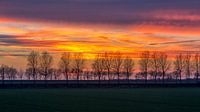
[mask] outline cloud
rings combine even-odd
[[[106,42],[102,41],[88,40],[87,39],[77,38],[67,39],[63,40],[62,38],[56,40],[54,39],[42,40],[36,39],[38,40],[34,39],[29,38],[31,39],[26,38],[24,35],[16,36],[18,35],[0,35],[0,45],[3,46],[12,46],[29,47],[53,47],[57,45],[61,45],[76,44],[80,43],[85,44],[102,44]],[[23,37],[25,38],[20,38]]]
[[[163,45],[176,44],[182,44],[196,42],[200,42],[200,40],[187,40],[183,41],[178,41],[170,42],[156,43],[151,43],[148,45]]]
[[[28,54],[19,54],[21,53],[17,54],[7,54],[3,53],[1,54],[0,55],[1,56],[10,56],[19,57],[17,56],[21,57],[28,56]]]
[[[0,39],[10,39],[15,38],[15,36],[9,35],[0,35]]]
[[[0,35],[0,45],[8,45],[9,46],[15,44],[19,44],[19,41],[16,39],[17,37],[13,35]]]
[[[52,0],[14,0],[10,1],[6,0],[0,0],[0,17],[14,18],[24,20],[40,21],[62,23],[72,23],[95,24],[99,24],[130,25],[130,24],[137,25],[147,24],[168,25],[186,26],[188,25],[192,26],[196,26],[200,25],[200,20],[193,19],[187,18],[181,16],[193,15],[196,17],[200,17],[200,12],[199,14],[200,6],[199,8],[200,2],[199,0],[167,0],[163,1],[159,0],[56,0],[58,1]],[[168,18],[168,14],[174,17],[172,19]],[[167,11],[169,10],[173,12],[173,13]],[[175,17],[179,15],[181,17]],[[158,13],[157,11],[161,11]],[[161,18],[164,16],[165,18]]]

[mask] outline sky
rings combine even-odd
[[[0,64],[5,64],[12,65],[19,68],[26,66],[26,56],[31,50],[44,51],[49,51],[55,57],[59,57],[60,53],[65,52],[82,52],[86,54],[88,58],[92,58],[96,53],[107,52],[114,52],[118,51],[123,53],[135,57],[137,53],[145,50],[154,51],[164,51],[170,53],[174,53],[188,51],[198,51],[200,47],[200,0],[0,0]]]

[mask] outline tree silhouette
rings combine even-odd
[[[104,60],[101,54],[98,54],[95,58],[93,63],[92,66],[93,69],[95,74],[98,76],[99,83],[100,85],[100,82],[104,68]]]
[[[8,67],[6,71],[7,77],[9,80],[14,80],[16,78],[17,70],[16,69],[12,67]]]
[[[1,70],[1,74],[2,84],[4,84],[4,81],[6,77],[6,73],[7,73],[9,67],[8,66],[3,64],[2,66],[1,64],[0,72]]]
[[[85,61],[83,53],[75,53],[73,59],[74,57],[74,61],[73,65],[75,72],[77,76],[77,78],[76,78],[79,83],[80,74],[82,71],[83,70]]]
[[[70,53],[63,53],[60,59],[59,66],[60,69],[62,73],[64,73],[65,78],[68,83],[70,69],[71,57]]]
[[[118,84],[119,84],[120,77],[120,73],[122,68],[123,60],[122,54],[119,52],[117,52],[113,54],[113,69],[117,76]]]
[[[182,78],[182,74],[184,67],[184,61],[183,56],[180,52],[180,54],[176,55],[174,63],[174,68],[176,72],[174,73],[178,76],[175,76],[178,78],[179,77],[180,82]]]
[[[128,56],[126,56],[126,58],[124,60],[123,67],[126,74],[126,78],[128,81],[129,82],[130,77],[133,71],[133,69],[135,64],[132,58]]]
[[[32,52],[28,55],[27,60],[28,64],[27,62],[27,67],[28,67],[26,71],[29,76],[29,80],[31,75],[32,78],[33,77],[34,80],[38,79],[37,78],[39,63],[39,53],[35,51],[30,51]]]
[[[21,80],[23,80],[24,73],[23,69],[20,69],[17,74],[18,78]]]
[[[21,85],[23,80],[24,74],[24,73],[23,69],[20,69],[17,73],[17,75],[20,81],[20,83]]]
[[[67,81],[71,79],[76,79],[78,85],[80,80],[94,80],[98,79],[99,85],[102,80],[108,79],[109,85],[111,80],[112,84],[116,78],[120,84],[120,79],[125,79],[130,85],[129,81],[134,70],[135,63],[132,57],[127,56],[123,56],[120,52],[110,53],[106,52],[97,54],[91,64],[86,66],[85,62],[86,62],[85,58],[83,53],[75,53],[72,55],[69,53],[64,53],[62,54],[58,64],[60,68],[53,68],[53,59],[52,55],[48,52],[44,52],[40,53],[35,51],[31,51],[27,58],[27,67],[24,72],[21,68],[18,72],[17,69],[12,66],[2,64],[0,67],[0,75],[3,85],[6,80],[14,80],[18,79],[22,80],[29,79],[29,80],[34,79],[34,83],[37,79],[47,80],[61,80],[65,78],[67,84],[72,82]],[[155,52],[143,51],[139,56],[139,60],[137,64],[139,64],[139,72],[135,73],[136,82],[141,80],[139,79],[144,79],[146,84],[148,80],[152,79],[159,82],[172,81],[176,78],[176,82],[180,80],[186,81],[185,79],[193,78],[193,77],[197,80],[199,79],[200,71],[200,56],[198,51],[195,55],[189,52],[186,54],[179,53],[174,56],[173,59],[168,57],[168,54],[164,52]],[[173,66],[171,66],[171,61],[173,61]],[[64,78],[60,76],[64,74]],[[86,81],[86,84],[89,84],[88,81]],[[183,77],[184,74],[187,77]],[[166,82],[167,85],[169,82]]]
[[[148,73],[150,61],[150,52],[149,51],[145,51],[141,53],[139,62],[141,74],[144,74],[145,80],[145,84],[147,81]]]
[[[200,57],[199,53],[196,53],[194,58],[194,62],[195,74],[196,80],[200,79],[199,78],[200,72]]]
[[[158,74],[159,70],[160,72],[159,60],[159,56],[158,52],[153,52],[151,56],[150,62],[151,66],[150,65],[151,69],[151,76],[154,77],[155,82],[156,81]]]
[[[52,79],[56,80],[59,80],[62,72],[60,70],[53,68],[51,74],[52,72],[52,76],[55,77]]]
[[[104,65],[107,72],[107,77],[110,83],[110,81],[111,77],[110,77],[113,64],[113,56],[112,58],[111,53],[105,52],[103,57],[104,59]]]
[[[188,53],[184,56],[184,60],[185,68],[184,66],[185,71],[186,79],[189,79],[191,74],[191,64],[192,66],[191,61],[191,55],[192,54]]]
[[[158,63],[159,61],[159,65],[161,68],[162,76],[162,80],[164,84],[166,73],[169,69],[170,67],[170,63],[168,59],[168,55],[166,53],[162,52],[159,54]]]
[[[49,53],[45,51],[46,52],[42,52],[42,53],[39,59],[40,59],[39,68],[40,66],[40,75],[42,75],[46,81],[47,79],[47,78],[50,72],[53,62],[53,58]]]

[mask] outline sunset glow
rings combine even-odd
[[[1,0],[0,5],[0,63],[7,63],[10,65],[16,66],[15,64],[19,62],[23,63],[20,67],[26,66],[25,59],[24,57],[32,50],[42,51],[47,50],[57,56],[59,56],[61,52],[84,52],[89,58],[93,58],[94,54],[109,51],[113,52],[118,51],[133,56],[137,53],[144,50],[173,52],[178,51],[198,51],[200,47],[200,17],[199,8],[200,2],[197,0],[174,0],[174,2],[155,0],[128,0],[124,1],[116,0],[84,0],[84,2],[81,0],[62,0],[55,2],[52,0],[11,0],[13,1]]]

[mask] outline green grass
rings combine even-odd
[[[166,88],[160,89],[156,88],[150,89],[0,89],[0,112],[200,112],[200,88]]]

